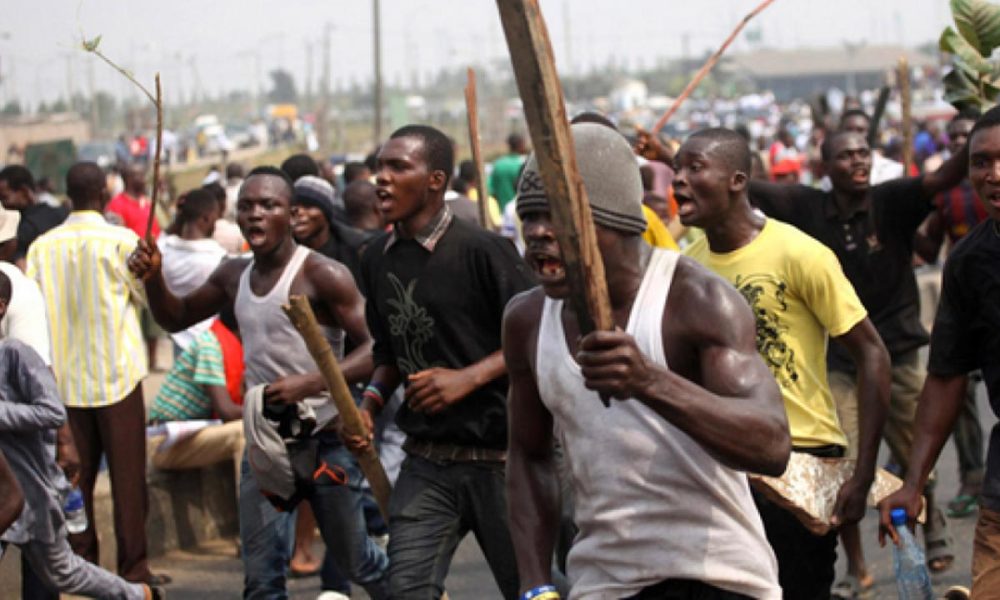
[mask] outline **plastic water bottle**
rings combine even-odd
[[[892,522],[899,536],[900,544],[894,548],[894,566],[899,600],[934,600],[934,595],[929,573],[926,566],[924,553],[917,544],[912,533],[907,526],[907,515],[905,509],[899,508],[892,510],[890,514]]]
[[[74,487],[67,496],[64,505],[64,511],[66,526],[69,533],[74,534],[80,533],[86,530],[88,523],[82,494],[78,487]]]

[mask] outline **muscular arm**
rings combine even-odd
[[[857,393],[859,412],[859,424],[858,455],[853,476],[843,487],[834,510],[834,523],[855,522],[863,516],[868,491],[874,478],[878,449],[889,403],[890,385],[890,357],[877,331],[869,319],[865,318],[846,333],[834,339],[848,350],[852,356],[857,369]]]
[[[623,332],[594,332],[581,340],[581,351],[577,356],[588,388],[619,398],[635,397],[693,438],[725,465],[735,469],[776,476],[784,472],[791,449],[789,429],[780,392],[774,379],[757,352],[755,323],[747,303],[730,285],[684,258],[678,265],[667,303],[662,334],[666,348],[676,335],[694,357],[690,373],[697,383],[664,366],[654,363],[639,351],[632,337]],[[737,437],[734,431],[744,432]]]
[[[920,512],[923,505],[922,491],[925,485],[943,446],[951,433],[963,405],[967,379],[965,375],[944,376],[928,374],[920,395],[914,427],[914,436],[908,469],[903,487],[895,492],[880,503],[880,542],[884,544],[885,534],[890,535],[894,541],[898,541],[898,537],[891,523],[890,513],[893,508],[905,508],[908,515],[914,519]]]
[[[17,519],[23,510],[24,502],[23,493],[4,455],[0,451],[0,534],[4,533]]]
[[[233,300],[232,295],[241,272],[248,262],[244,259],[236,259],[225,261],[216,268],[204,284],[189,294],[183,297],[176,296],[168,289],[160,269],[162,258],[157,247],[148,245],[144,240],[140,240],[136,249],[129,258],[128,263],[130,270],[144,282],[148,304],[156,322],[169,332],[177,332],[214,315]]]
[[[365,301],[358,289],[348,269],[341,264],[316,256],[311,259],[307,266],[307,273],[310,281],[316,292],[316,299],[333,319],[333,324],[342,328],[349,339],[355,344],[355,348],[341,361],[340,366],[348,383],[353,383],[367,380],[373,371],[372,350],[373,342],[365,320]]]
[[[923,488],[942,448],[952,431],[964,401],[967,379],[966,375],[952,376],[941,376],[928,374],[918,402],[914,438],[910,459],[910,467],[906,476],[906,485],[919,490]]]
[[[559,516],[559,492],[553,454],[552,416],[541,402],[529,356],[534,355],[542,295],[539,289],[514,297],[508,306],[503,321],[503,351],[509,376],[508,408],[509,436],[506,480],[510,529],[516,556],[522,591],[551,582],[551,559]]]

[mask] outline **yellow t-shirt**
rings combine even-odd
[[[652,246],[665,248],[677,251],[679,248],[666,226],[655,212],[646,205],[642,205],[642,210],[647,222],[647,228],[642,236],[644,240]]]
[[[847,441],[839,422],[828,384],[826,360],[827,333],[835,337],[846,333],[868,315],[832,250],[790,225],[768,218],[761,232],[750,244],[729,253],[717,254],[710,251],[707,238],[699,239],[685,250],[686,254],[732,283],[750,304],[756,320],[758,349],[781,388],[794,447],[814,447],[832,444],[846,446]]]

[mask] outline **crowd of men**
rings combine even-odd
[[[53,599],[61,592],[107,598],[163,598],[171,577],[151,571],[147,557],[147,467],[190,470],[232,461],[246,598],[284,598],[288,575],[320,574],[323,600],[349,597],[352,583],[374,599],[441,598],[456,547],[473,532],[503,598],[537,600],[560,598],[865,598],[874,586],[859,532],[883,439],[904,485],[881,503],[881,533],[897,540],[888,510],[901,506],[913,520],[923,511],[927,567],[934,573],[951,568],[956,549],[947,521],[977,512],[971,597],[996,597],[1000,588],[1000,442],[992,432],[986,463],[975,401],[976,381],[984,381],[994,413],[1000,403],[1000,107],[981,115],[960,112],[950,123],[948,148],[909,178],[868,145],[869,117],[859,109],[847,110],[816,139],[825,178],[797,184],[793,138],[754,148],[744,131],[707,127],[675,145],[645,130],[628,139],[604,116],[588,112],[572,120],[571,132],[597,235],[615,329],[583,334],[538,161],[518,133],[490,170],[486,198],[478,198],[475,164],[456,165],[454,142],[434,127],[413,124],[396,130],[365,163],[349,163],[337,174],[305,153],[247,171],[232,163],[177,199],[169,220],[158,224],[142,165],[126,168],[121,192],[112,198],[107,176],[95,163],[77,163],[65,174],[66,204],[43,202],[29,170],[12,164],[0,174],[0,541],[20,548],[23,597]],[[755,482],[780,477],[795,456],[852,460],[823,535]],[[343,371],[369,436],[345,433],[307,344],[282,310],[293,294],[307,297]],[[100,569],[94,506],[95,481],[105,467],[111,483],[118,575]],[[933,332],[922,327],[913,256],[934,263],[945,247],[948,255]],[[945,508],[936,498],[933,471],[941,446],[955,431],[962,487]],[[384,520],[355,458],[375,445],[394,485]],[[175,358],[154,398],[144,398],[143,387],[165,329]],[[70,534],[63,506],[71,488],[82,494],[88,525]],[[835,578],[838,538],[847,558],[847,577]],[[319,529],[326,555],[312,556],[314,530]]]

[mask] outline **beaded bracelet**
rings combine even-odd
[[[560,600],[560,596],[554,585],[548,584],[538,586],[527,591],[522,595],[521,600]]]
[[[385,402],[384,398],[380,390],[375,385],[368,385],[362,393],[362,398],[369,398],[375,402],[380,410],[384,406]]]

